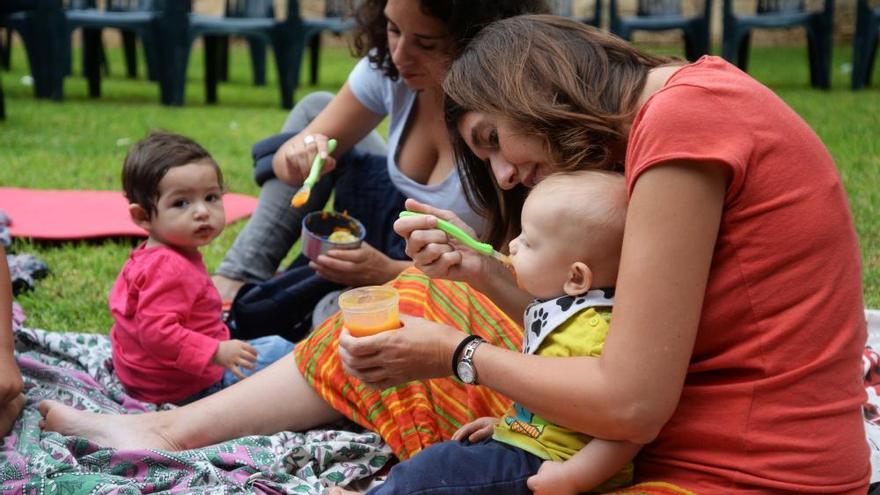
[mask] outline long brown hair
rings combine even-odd
[[[452,42],[450,55],[453,59],[461,52],[469,41],[485,26],[496,20],[523,14],[534,14],[545,13],[549,11],[545,0],[418,0],[423,14],[439,19],[445,24]],[[354,16],[357,22],[354,34],[352,52],[359,57],[367,56],[371,63],[383,71],[386,76],[393,80],[397,80],[398,72],[391,59],[386,32],[387,22],[384,12],[387,0],[365,0],[359,3]]]
[[[547,15],[525,15],[498,21],[483,29],[452,64],[444,82],[446,120],[468,202],[473,209],[488,219],[487,240],[497,246],[520,232],[519,217],[527,190],[521,185],[505,192],[499,188],[489,167],[472,153],[458,132],[457,125],[461,117],[470,110],[507,118],[523,132],[538,136],[545,141],[551,165],[558,170],[575,170],[589,168],[622,171],[628,128],[637,110],[637,102],[651,69],[672,62],[677,59],[651,55],[638,50],[619,38],[573,20]]]

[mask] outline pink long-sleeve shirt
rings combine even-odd
[[[112,289],[109,298],[109,307],[115,321],[110,333],[115,371],[128,392],[137,399],[153,403],[172,402],[184,399],[218,382],[222,377],[225,368],[210,362],[220,343],[230,338],[229,330],[220,319],[221,300],[208,275],[200,253],[185,254],[164,246],[147,248],[143,244],[131,252]]]

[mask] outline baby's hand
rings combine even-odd
[[[212,362],[228,369],[237,377],[241,379],[246,378],[240,369],[239,366],[249,369],[253,369],[257,356],[256,350],[249,344],[243,341],[234,339],[232,340],[224,341],[220,343],[216,352],[212,358]]]
[[[527,479],[527,487],[536,495],[576,495],[583,492],[578,487],[576,480],[576,474],[564,468],[564,463],[555,461],[544,461],[536,474]]]
[[[462,441],[466,439],[471,442],[477,442],[486,438],[493,434],[494,428],[497,423],[498,419],[494,417],[481,417],[464,425],[453,434],[452,439],[458,441]]]

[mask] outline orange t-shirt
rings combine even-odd
[[[767,88],[718,57],[705,57],[677,71],[641,108],[633,124],[626,159],[626,176],[630,192],[643,171],[672,160],[728,167],[732,175],[726,196],[697,337],[679,406],[654,443],[645,447],[637,458],[635,473],[639,480],[666,480],[701,494],[838,493],[865,494],[869,476],[869,456],[862,423],[861,355],[866,340],[858,243],[843,187],[829,152],[806,123]]]

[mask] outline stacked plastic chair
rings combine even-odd
[[[325,0],[324,16],[317,18],[302,18],[308,32],[307,36],[310,56],[310,83],[315,86],[318,81],[321,45],[321,33],[326,32],[339,36],[354,27],[355,23],[350,11],[345,7],[346,0]]]
[[[574,15],[573,0],[550,0],[548,3],[550,8],[550,12],[556,15],[567,17],[577,20],[585,24],[591,25],[598,28],[601,27],[602,15],[602,0],[594,0],[592,12],[592,16],[578,16]]]
[[[106,10],[97,9],[95,0],[69,0],[66,4],[60,0],[32,0],[25,3],[30,6],[29,10],[12,15],[8,20],[8,27],[19,32],[26,50],[33,78],[36,97],[61,100],[63,96],[63,78],[71,73],[71,35],[74,30],[82,29],[83,47],[83,70],[88,80],[89,94],[93,97],[100,97],[101,67],[106,65],[100,31],[105,28],[115,28],[125,30],[143,38],[148,62],[155,60],[157,51],[154,35],[160,12],[153,10],[153,4],[162,0],[105,0]]]
[[[243,0],[224,0],[224,16],[235,18],[275,18],[274,2],[250,2]],[[245,37],[249,48],[254,85],[263,87],[266,83],[266,74],[267,44],[261,37]],[[229,65],[229,36],[219,37],[218,45],[219,69],[218,79],[223,82],[228,81]]]
[[[165,76],[160,79],[163,85],[162,97],[163,103],[169,105],[183,105],[186,79],[186,70],[193,41],[203,37],[205,48],[205,76],[206,102],[213,103],[217,101],[217,87],[222,71],[222,44],[231,36],[240,36],[250,39],[257,39],[273,47],[278,73],[282,108],[293,107],[293,96],[298,84],[302,55],[308,32],[301,19],[298,0],[286,0],[287,6],[285,19],[279,20],[266,16],[244,17],[210,16],[191,13],[190,1],[173,0],[166,3],[162,20],[158,25],[162,48],[161,59]],[[246,12],[264,12],[272,0],[243,0]]]
[[[105,0],[105,9],[98,9],[95,0],[86,0],[65,11],[68,34],[65,38],[69,45],[71,32],[77,29],[82,29],[83,48],[83,66],[88,83],[90,97],[100,97],[101,66],[106,64],[101,36],[103,29],[112,28],[122,31],[129,76],[136,75],[136,58],[134,52],[135,37],[139,37],[143,41],[148,70],[154,81],[158,77],[155,73],[158,55],[158,46],[155,36],[156,24],[161,14],[156,5],[162,0]],[[69,58],[69,47],[67,52]]]
[[[711,8],[712,0],[704,0],[702,13],[690,16],[683,15],[682,0],[639,0],[636,16],[620,16],[618,9],[618,0],[610,0],[611,32],[624,39],[631,40],[633,31],[656,31],[681,30],[684,41],[686,57],[692,61],[709,53],[710,45],[710,26],[712,10]]]
[[[773,29],[803,27],[807,36],[811,86],[826,89],[830,89],[834,0],[824,0],[824,9],[815,12],[806,10],[804,0],[758,0],[756,12],[752,14],[737,14],[733,8],[733,0],[723,0],[723,21],[724,29],[722,47],[722,56],[743,70],[747,71],[751,30],[756,29]]]
[[[857,90],[870,85],[875,60],[877,52],[878,38],[878,31],[880,31],[880,6],[871,6],[867,0],[857,0],[856,28],[853,43],[852,89]]]
[[[7,18],[7,29],[14,29],[23,40],[33,81],[34,94],[38,98],[61,100],[63,96],[63,80],[66,70],[65,62],[69,56],[66,52],[68,45],[64,38],[66,32],[66,20],[62,0],[5,0],[0,3],[0,8],[10,14]]]
[[[339,36],[353,28],[355,24],[348,6],[353,2],[349,0],[324,0],[324,11],[322,17],[303,17],[302,22],[306,35],[306,41],[310,55],[310,81],[312,85],[317,84],[319,70],[322,33],[326,32]],[[271,2],[267,5],[256,5],[243,0],[225,0],[225,17],[274,17],[275,13]],[[250,52],[254,84],[258,86],[266,85],[266,55],[267,47],[266,43],[258,38],[246,38]],[[220,50],[221,65],[219,78],[223,81],[228,80],[228,43],[221,41]]]

